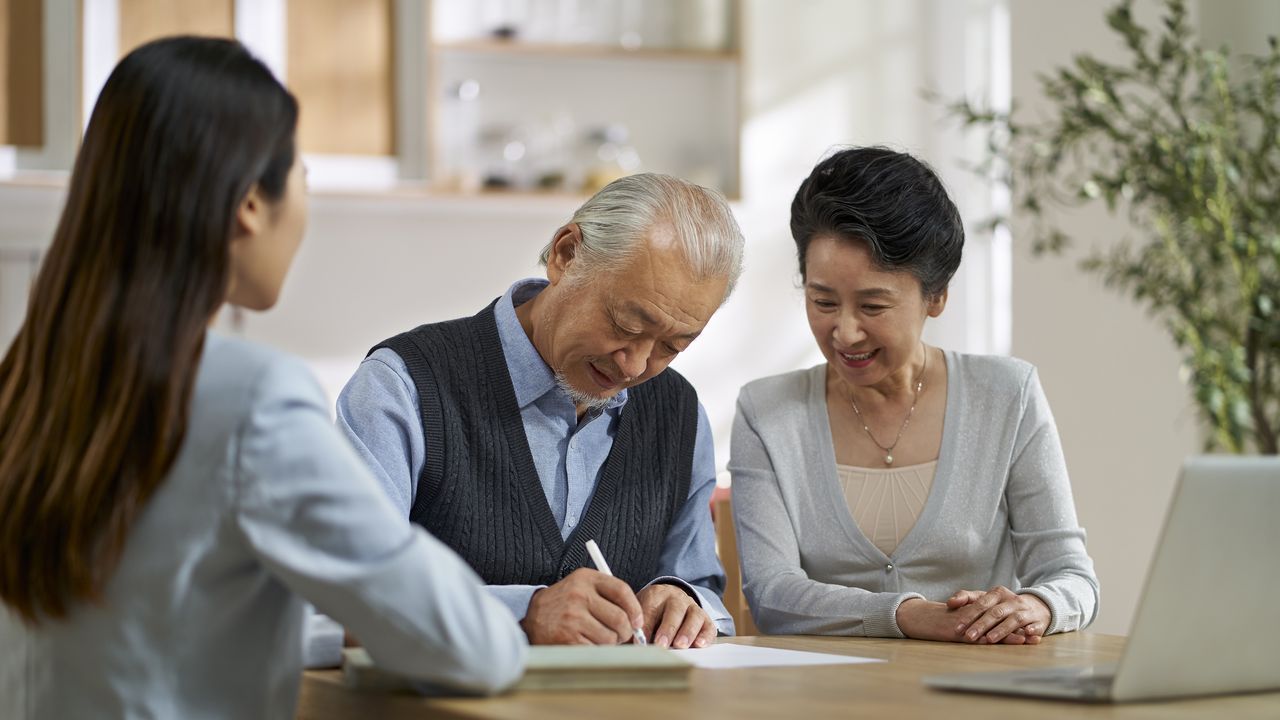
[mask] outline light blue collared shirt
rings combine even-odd
[[[574,402],[558,387],[553,374],[521,327],[514,308],[536,296],[547,284],[546,280],[528,279],[514,283],[494,307],[497,329],[531,452],[545,495],[564,539],[572,533],[590,501],[611,448],[618,421],[628,400],[626,389],[612,398],[604,410],[589,411],[579,423]],[[337,424],[369,466],[403,516],[409,518],[426,454],[417,388],[398,353],[383,347],[366,358],[340,394],[337,404]],[[717,556],[709,503],[715,484],[714,444],[705,410],[699,405],[689,497],[670,528],[659,559],[659,576],[651,582],[675,582],[692,591],[722,633],[732,634],[735,628],[720,598],[726,581]],[[489,585],[489,590],[519,618],[523,618],[537,585]]]

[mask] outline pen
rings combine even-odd
[[[594,539],[588,539],[585,544],[587,550],[593,562],[598,570],[606,575],[613,576],[613,575],[598,545]],[[638,645],[647,645],[648,643],[642,630],[638,628],[633,630],[634,643]]]

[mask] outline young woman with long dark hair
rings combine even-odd
[[[294,145],[297,103],[264,66],[235,41],[185,36],[152,42],[126,55],[107,80],[93,113],[71,177],[65,207],[17,337],[0,364],[0,680],[0,717],[292,717],[301,667],[303,597],[357,634],[380,664],[428,680],[482,693],[502,688],[519,676],[525,640],[509,611],[486,593],[465,563],[435,539],[403,522],[330,422],[323,395],[300,360],[208,331],[224,302],[264,311],[274,304],[305,226],[304,176]]]

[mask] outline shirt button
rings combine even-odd
[[[887,564],[886,564],[885,568],[886,572],[890,572],[894,569],[894,565],[891,563]]]

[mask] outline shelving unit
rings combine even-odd
[[[120,0],[90,4],[80,0],[0,0],[0,29],[53,13],[59,46],[41,50],[41,31],[4,34],[31,44],[0,47],[1,145],[40,145],[50,133],[48,117],[62,118],[42,161],[29,167],[66,172],[76,144],[71,138],[82,126],[110,69],[130,49],[159,36],[184,33],[239,37],[288,84],[303,106],[298,136],[314,189],[324,192],[430,192],[498,199],[518,194],[579,197],[616,175],[645,170],[669,173],[739,195],[740,95],[739,0]],[[575,42],[505,31],[499,38],[481,24],[468,33],[439,20],[450,11],[476,14],[522,5],[531,20],[550,28],[549,14],[591,9],[592,15],[575,26]],[[675,21],[694,7],[712,9],[709,31],[715,42],[683,47]],[[647,35],[607,42],[616,13],[630,13],[631,22],[644,21]],[[15,87],[14,57],[22,58],[35,82]],[[39,99],[46,86],[60,93],[52,105]],[[68,67],[42,68],[34,60],[54,58]],[[455,90],[465,84],[471,94],[463,101]]]
[[[474,39],[436,42],[433,47],[436,51],[445,53],[449,52],[539,57],[549,56],[578,59],[632,59],[638,61],[668,60],[737,63],[740,55],[735,51],[674,48],[654,48],[642,47],[630,49],[617,45],[593,44],[568,44],[545,42],[532,42],[495,39]]]
[[[548,22],[534,13],[547,12],[554,3],[531,0],[525,20],[543,30],[532,37],[522,37],[519,29],[499,26],[496,33],[476,17],[484,13],[460,0],[435,0],[431,18],[428,105],[431,109],[429,174],[433,190],[476,192],[495,185],[506,191],[587,194],[613,176],[644,170],[671,173],[720,190],[730,197],[739,196],[740,109],[741,101],[740,8],[737,2],[720,2],[720,47],[673,47],[674,27],[668,27],[657,46],[600,42],[599,32],[581,42],[560,42],[546,38]],[[606,15],[610,3],[596,5],[597,15]]]

